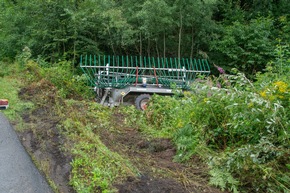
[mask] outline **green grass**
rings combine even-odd
[[[21,101],[18,94],[23,83],[21,81],[20,76],[18,71],[17,73],[17,65],[15,64],[9,65],[4,63],[0,63],[0,65],[1,69],[5,69],[1,72],[0,83],[0,99],[8,99],[9,103],[9,108],[7,109],[2,111],[7,117],[10,121],[21,123],[21,114],[25,111],[29,109],[33,108],[33,104],[31,102],[27,102]]]
[[[137,176],[139,172],[130,162],[127,158],[117,153],[110,150],[101,140],[98,133],[103,129],[108,129],[110,126],[111,109],[105,108],[98,104],[71,100],[65,100],[65,109],[62,113],[64,119],[61,129],[64,135],[68,137],[73,143],[72,147],[64,148],[72,154],[74,158],[71,164],[72,166],[72,170],[70,183],[77,192],[101,192],[108,193],[117,191],[112,185],[120,181],[128,176]]]

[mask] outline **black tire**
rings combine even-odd
[[[136,108],[143,111],[144,110],[147,108],[147,103],[149,100],[151,96],[148,94],[142,94],[140,95],[136,98],[135,103]]]

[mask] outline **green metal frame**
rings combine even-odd
[[[191,82],[193,82],[197,74],[209,75],[210,69],[207,59],[177,58],[159,58],[135,56],[106,56],[86,55],[80,57],[80,67],[86,75],[91,86],[98,88],[123,88],[134,85],[142,84],[142,79],[146,77],[147,84],[170,88],[173,84],[182,89],[188,89]]]

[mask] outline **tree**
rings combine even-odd
[[[177,54],[179,58],[183,55],[187,55],[192,56],[197,54],[200,49],[208,49],[206,45],[208,45],[209,38],[208,40],[209,35],[215,26],[213,22],[211,22],[212,10],[213,5],[215,4],[215,0],[204,0],[206,1],[196,0],[193,1],[189,0],[175,0],[172,4],[174,8],[174,18],[175,24],[178,29],[178,41],[177,39],[178,45]]]
[[[148,40],[147,45],[148,46],[147,51],[148,56],[150,56],[151,44],[151,40],[155,41],[156,45],[156,49],[157,55],[159,58],[158,43],[161,38],[163,42],[163,57],[167,56],[166,55],[166,34],[169,34],[172,29],[171,27],[173,23],[172,16],[171,17],[172,8],[168,6],[168,4],[163,0],[146,0],[142,6],[142,8],[137,14],[137,16],[141,22],[140,30],[144,35],[147,40]]]
[[[273,26],[273,20],[266,18],[252,19],[248,24],[244,24],[240,22],[235,22],[231,25],[223,27],[224,29],[223,34],[217,39],[211,43],[211,49],[216,52],[220,53],[222,56],[216,60],[223,64],[229,68],[237,68],[242,71],[248,74],[253,74],[264,69],[267,62],[272,56],[272,48],[274,48],[273,42],[271,39],[271,30]]]
[[[122,49],[126,49],[126,46],[130,46],[134,44],[134,41],[133,36],[135,32],[132,27],[127,21],[123,14],[122,10],[117,5],[115,2],[111,1],[109,2],[107,1],[103,4],[99,4],[102,8],[102,12],[100,16],[100,17],[102,21],[100,28],[101,26],[101,32],[102,36],[104,39],[104,41],[108,41],[115,56],[117,53],[117,48],[119,49],[118,53],[122,53]]]

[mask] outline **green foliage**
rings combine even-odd
[[[6,61],[2,60],[4,61],[0,61],[0,68],[1,66],[0,77],[2,78],[9,77],[13,77],[17,76],[18,72],[19,74],[19,69],[16,63],[11,63],[10,61]]]
[[[172,124],[176,118],[173,112],[175,112],[178,101],[174,98],[173,98],[166,96],[163,97],[158,95],[154,95],[152,98],[151,103],[152,101],[152,106],[150,106],[146,112],[146,116],[150,123],[152,123],[155,127],[156,129],[171,128],[170,130],[175,127],[171,127]],[[168,131],[169,135],[170,131]]]
[[[17,57],[17,62],[22,66],[24,66],[27,62],[28,64],[28,61],[31,57],[31,51],[27,46],[23,48],[22,53],[17,56],[16,59]]]
[[[274,136],[267,138],[262,138],[258,144],[252,145],[245,145],[239,148],[228,150],[215,156],[211,157],[209,164],[211,168],[213,168],[210,174],[214,178],[219,178],[215,172],[221,170],[226,173],[230,173],[236,180],[238,179],[240,187],[245,187],[241,190],[245,189],[248,192],[285,192],[289,191],[289,173],[286,168],[285,163],[289,162],[289,157],[286,155],[289,154],[289,150],[285,149],[285,147],[275,145],[269,140],[273,140]],[[220,175],[221,179],[210,179],[213,180],[224,180],[223,176]],[[218,186],[223,183],[217,183]]]
[[[289,101],[290,95],[290,87],[288,79],[290,75],[290,59],[289,44],[281,45],[280,40],[274,51],[275,59],[270,61],[267,65],[265,74],[261,75],[262,74],[257,74],[257,82],[255,83],[259,89],[259,93],[264,99],[272,101],[279,101],[283,106],[288,117],[290,116],[290,105]]]
[[[114,54],[149,55],[159,56],[159,49],[163,49],[164,54],[169,54],[176,53],[176,49],[181,40],[183,44],[182,54],[187,55],[191,55],[198,52],[198,47],[203,44],[206,45],[211,29],[210,21],[211,15],[211,8],[215,1],[194,2],[160,1],[148,0],[139,2],[125,1],[119,2],[114,0],[100,1],[84,0],[86,1],[39,1],[33,2],[24,0],[15,4],[5,0],[2,4],[0,17],[1,21],[0,25],[2,30],[0,32],[1,55],[13,58],[26,46],[30,48],[33,59],[40,55],[47,60],[52,62],[56,62],[60,59],[70,59],[75,61],[80,54],[87,53],[110,52]],[[176,33],[181,26],[184,30],[180,32],[181,39],[176,38]],[[174,10],[178,10],[178,14],[173,14]],[[180,23],[180,17],[182,17],[182,23]],[[187,49],[188,46],[193,49]]]
[[[200,56],[209,58],[214,62],[219,63],[228,69],[234,67],[244,72],[248,75],[263,70],[269,58],[273,58],[271,52],[274,48],[274,42],[276,38],[280,38],[284,44],[289,38],[289,17],[287,0],[257,2],[253,1],[231,1],[219,0],[193,1],[167,0],[117,1],[113,0],[99,1],[90,0],[78,1],[33,1],[24,0],[16,3],[5,1],[1,3],[0,14],[0,57],[19,58],[24,57],[22,51],[26,47],[30,49],[31,58],[42,58],[55,64],[60,60],[70,60],[74,65],[81,54],[88,53],[92,54],[105,53],[133,55],[193,57]]]
[[[288,53],[285,48],[276,50],[276,58],[269,64],[271,71],[259,76],[257,82],[253,83],[243,74],[234,69],[232,75],[224,74],[217,78],[210,78],[206,80],[197,80],[192,87],[192,92],[185,92],[182,98],[174,97],[170,98],[158,96],[154,96],[145,112],[145,122],[151,127],[142,127],[146,134],[167,133],[165,136],[173,140],[178,150],[174,160],[186,162],[194,155],[198,155],[207,160],[210,170],[210,184],[235,192],[239,191],[254,192],[289,192],[289,171],[288,166],[289,162],[290,126],[289,106],[290,90],[287,80],[289,76],[288,65]],[[150,131],[155,128],[155,133]]]
[[[88,88],[85,75],[77,75],[75,74],[71,63],[66,61],[64,61],[56,64],[50,67],[46,68],[44,68],[44,77],[49,80],[59,89],[60,95],[64,98],[88,98],[92,97],[92,91]]]
[[[137,16],[142,22],[143,20],[143,25],[141,26],[141,30],[145,33],[147,37],[153,36],[157,34],[159,35],[160,34],[160,30],[162,30],[161,32],[167,31],[165,30],[170,27],[168,26],[173,23],[171,15],[171,10],[172,8],[168,6],[168,4],[164,1],[151,0],[149,1],[145,1],[143,5],[142,6],[142,10],[139,11]]]
[[[222,192],[223,191],[229,187],[229,188],[232,192],[236,193],[238,192],[237,188],[238,182],[236,179],[234,179],[230,172],[225,171],[215,168],[211,170],[210,171],[209,173],[211,176],[209,184],[214,185],[221,188]]]
[[[0,17],[2,22],[0,24],[2,30],[0,34],[1,44],[1,54],[13,58],[26,46],[31,49],[32,56],[36,58],[38,55],[42,55],[47,59],[54,62],[61,58],[76,55],[76,50],[80,46],[84,46],[90,47],[92,43],[89,43],[90,37],[83,38],[83,31],[86,26],[81,25],[83,17],[83,12],[75,13],[76,7],[77,4],[71,1],[41,1],[33,2],[25,0],[14,3],[6,1],[2,3]],[[95,41],[92,41],[94,46],[96,45]],[[97,50],[96,46],[93,50]],[[87,51],[86,47],[83,51]]]
[[[2,112],[12,121],[20,121],[21,123],[21,113],[28,110],[33,108],[35,106],[30,102],[25,102],[20,100],[18,94],[20,90],[20,89],[23,84],[19,78],[19,69],[16,63],[10,64],[11,63],[0,62],[0,69],[2,69],[0,75],[0,99],[8,99],[9,103],[9,108]],[[19,129],[21,128],[16,128]]]
[[[134,44],[134,36],[135,32],[131,25],[128,23],[121,9],[112,1],[110,3],[108,2],[104,3],[102,12],[100,15],[101,17],[101,21],[108,21],[106,22],[102,22],[101,35],[102,33],[101,37],[105,43],[107,41],[109,42],[108,47],[109,45],[114,54],[116,54],[117,49],[121,48],[119,47],[129,46]]]
[[[105,53],[158,56],[165,55],[188,55],[193,56],[199,53],[214,62],[219,63],[228,71],[233,67],[244,73],[232,70],[232,75],[225,75],[196,82],[192,87],[192,92],[185,92],[183,99],[178,96],[170,97],[153,96],[148,109],[144,112],[140,112],[131,107],[124,108],[125,113],[131,116],[124,121],[139,126],[140,130],[151,137],[164,137],[172,139],[177,149],[176,161],[187,161],[196,154],[207,160],[210,167],[210,183],[225,190],[253,192],[289,192],[289,160],[290,96],[289,79],[290,75],[289,44],[289,4],[288,0],[270,1],[247,1],[209,0],[199,1],[161,0],[129,0],[117,1],[113,0],[99,1],[92,0],[74,1],[4,1],[0,3],[0,57],[16,58],[21,67],[1,62],[0,82],[2,86],[0,90],[1,98],[8,98],[11,106],[4,113],[14,120],[20,119],[19,113],[34,107],[31,103],[24,103],[20,101],[17,94],[22,81],[16,80],[14,76],[25,76],[27,83],[34,83],[46,79],[55,85],[61,98],[91,98],[92,94],[86,86],[86,79],[78,74],[74,64],[81,53]],[[71,183],[78,192],[112,191],[111,183],[129,174],[136,175],[136,170],[121,156],[112,152],[102,144],[97,134],[98,130],[109,126],[109,111],[96,104],[87,105],[73,100],[65,100],[65,107],[59,106],[57,110],[62,118],[62,132],[72,137],[75,145],[66,149],[72,149],[75,157],[73,163],[73,173]],[[257,82],[253,83],[245,77],[257,78]]]
[[[280,39],[278,39],[278,41],[275,50],[274,48],[274,53],[275,59],[274,59],[269,62],[268,63],[266,67],[267,76],[271,76],[272,79],[276,79],[277,80],[282,78],[285,77],[290,74],[290,59],[289,42],[287,43],[282,43]],[[287,79],[283,80],[286,81],[286,80]]]
[[[177,152],[175,158],[176,161],[185,161],[190,159],[193,155],[197,153],[196,151],[196,147],[199,145],[200,141],[200,133],[198,129],[194,128],[194,126],[190,124],[188,124],[181,128],[182,129],[177,130],[174,136],[173,140],[176,145],[177,149]]]
[[[137,169],[132,166],[129,161],[117,153],[113,152],[105,146],[99,138],[100,130],[105,129],[109,126],[109,123],[111,114],[111,110],[96,103],[87,103],[79,101],[70,100],[66,100],[60,114],[63,119],[60,129],[65,136],[68,136],[71,142],[67,144],[67,151],[71,152],[74,158],[71,164],[72,166],[72,170],[70,183],[77,192],[117,192],[113,187],[114,183],[129,176],[136,176],[138,173]]]
[[[54,65],[48,64],[40,59],[36,62],[32,60],[20,59],[22,57],[19,57],[19,63],[21,68],[25,73],[26,81],[31,82],[39,81],[45,79],[49,81],[58,88],[58,94],[63,98],[70,98],[85,99],[92,98],[93,92],[87,85],[87,78],[83,75],[78,75],[75,71],[70,62],[66,61],[60,62]]]
[[[232,68],[234,67],[248,74],[253,74],[264,69],[267,62],[272,56],[272,50],[275,48],[271,39],[271,31],[273,27],[273,20],[266,18],[260,18],[258,19],[254,19],[247,23],[243,23],[239,21],[227,26],[223,26],[223,33],[221,36],[211,43],[211,49],[216,52],[222,53],[222,57],[219,62],[225,66]]]
[[[213,15],[214,20],[218,22],[219,26],[218,30],[215,31],[213,37],[214,41],[210,42],[211,53],[209,55],[213,61],[228,70],[234,67],[245,73],[252,78],[254,74],[260,71],[263,71],[268,61],[274,58],[272,52],[275,48],[275,43],[277,38],[282,39],[283,45],[289,43],[289,10],[289,3],[287,0],[275,1],[266,0],[256,1],[230,1],[218,0]]]
[[[105,145],[101,143],[99,139],[95,136],[95,140],[87,142],[83,141],[78,143],[72,150],[74,158],[71,164],[73,168],[72,173],[71,184],[77,192],[115,192],[112,188],[112,184],[115,180],[121,176],[130,175],[135,175],[131,165],[123,158],[119,155],[115,153],[110,151]]]

